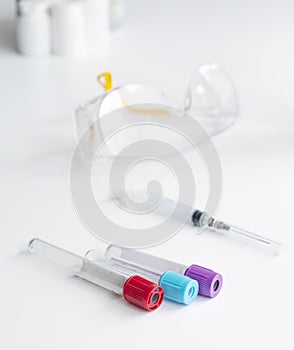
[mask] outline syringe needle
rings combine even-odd
[[[233,237],[239,238],[256,244],[262,247],[267,248],[271,250],[276,253],[280,253],[284,247],[281,243],[277,242],[265,237],[246,230],[230,224],[224,222],[215,218],[209,216],[208,213],[199,210],[195,210],[192,216],[191,220],[195,226],[200,227],[204,227],[207,225],[208,228],[216,232],[227,234]]]
[[[277,242],[265,237],[254,233],[236,226],[225,223],[223,221],[217,220],[211,217],[208,221],[208,227],[217,232],[228,234],[236,238],[245,239],[264,247],[270,249],[276,253],[280,253],[283,248],[283,244]]]

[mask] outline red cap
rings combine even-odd
[[[132,276],[124,283],[123,294],[124,298],[130,303],[147,310],[152,311],[156,309],[160,306],[162,302],[164,297],[164,293],[163,288],[154,283],[139,276]]]

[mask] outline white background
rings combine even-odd
[[[294,104],[293,100],[294,2],[287,1],[130,1],[124,30],[112,36],[110,51],[104,58],[68,59],[55,57],[41,58],[22,57],[14,51],[13,34],[13,4],[8,0],[1,0],[0,11],[1,187],[1,296],[0,301],[1,349],[58,349],[147,348],[154,347],[214,349],[294,349],[293,320],[293,256]],[[108,69],[112,71],[116,84],[138,81],[162,89],[174,101],[179,102],[192,70],[204,62],[217,62],[225,67],[235,82],[241,105],[241,118],[235,126],[215,139],[223,166],[224,188],[219,217],[243,227],[257,231],[284,243],[288,249],[284,255],[275,257],[257,248],[214,233],[196,236],[188,225],[174,238],[150,251],[188,264],[195,263],[213,268],[224,275],[223,291],[213,300],[200,298],[189,308],[166,302],[155,313],[148,313],[126,304],[113,294],[78,279],[65,276],[54,266],[26,253],[25,248],[29,237],[38,236],[82,255],[89,248],[104,248],[103,244],[88,233],[78,219],[71,203],[68,178],[70,157],[75,143],[71,114],[76,105],[101,92],[95,80],[97,74]]]

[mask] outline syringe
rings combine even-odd
[[[106,262],[111,268],[117,271],[132,275],[133,274],[137,274],[147,279],[152,281],[162,287],[164,291],[164,298],[172,301],[186,305],[190,305],[194,301],[198,294],[199,289],[199,285],[197,281],[187,276],[173,271],[167,270],[163,272],[158,272],[157,269],[153,269],[148,266],[141,266],[119,259],[117,260],[113,255],[105,254],[102,258],[101,252],[93,249],[87,252],[86,258],[96,263]],[[107,252],[109,252],[108,248]]]
[[[220,292],[222,284],[222,276],[212,270],[196,265],[188,266],[136,250],[118,247],[111,245],[105,250],[105,258],[109,260],[113,264],[130,270],[140,274],[146,275],[163,276],[166,271],[172,271],[190,278],[198,282],[199,286],[199,295],[201,295],[213,298]],[[98,259],[98,255],[97,251],[93,250],[87,253],[87,258],[95,260]]]
[[[207,228],[217,232],[226,234],[236,238],[242,239],[260,246],[268,249],[275,253],[280,253],[284,248],[283,244],[278,242],[254,233],[230,224],[226,223],[211,216],[207,212],[192,208],[185,205],[181,203],[177,203],[175,200],[165,197],[161,201],[158,209],[164,212],[174,210],[177,206],[177,210],[175,213],[175,217],[180,220],[184,220],[190,217],[190,222],[195,226],[202,228]]]
[[[79,277],[118,294],[124,297],[125,300],[132,304],[149,311],[156,310],[162,303],[164,296],[163,288],[154,283],[139,276],[135,275],[130,276],[116,271],[105,265],[94,263],[88,259],[57,247],[37,238],[34,238],[29,242],[28,247],[29,252],[43,256],[57,263],[66,269],[71,274]]]

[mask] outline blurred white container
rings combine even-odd
[[[85,9],[84,7],[85,1],[63,1],[65,2],[56,3],[52,8],[52,37],[53,51],[55,54],[68,56],[77,55],[84,55],[87,51],[86,42],[87,44],[87,39],[85,16]]]
[[[125,19],[125,1],[123,0],[110,0],[110,13],[111,29],[113,30],[117,30],[121,28]]]
[[[51,50],[51,27],[49,11],[49,5],[45,2],[20,1],[18,11],[19,15],[16,19],[16,43],[17,49],[21,54],[28,55],[48,55]]]
[[[109,0],[84,0],[85,12],[85,16],[87,36],[87,51],[91,54],[103,55],[108,48],[109,41],[110,23],[110,4]]]

